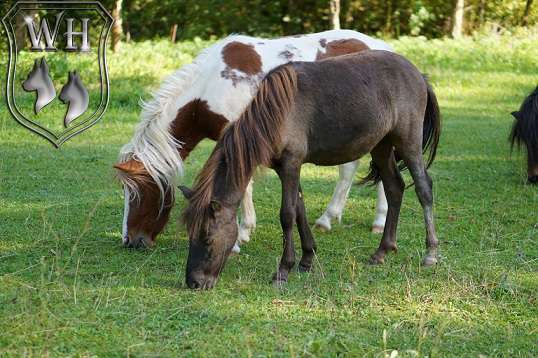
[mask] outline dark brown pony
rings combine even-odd
[[[371,178],[380,177],[384,184],[389,205],[387,221],[379,248],[371,257],[371,263],[382,263],[387,252],[396,249],[396,231],[405,184],[398,170],[397,157],[409,169],[414,180],[416,191],[424,210],[427,252],[422,263],[429,265],[436,263],[438,242],[433,221],[432,182],[426,171],[423,151],[430,149],[429,164],[433,161],[440,136],[440,117],[436,97],[424,77],[411,63],[401,56],[385,51],[366,51],[359,54],[348,55],[315,63],[297,62],[281,66],[270,72],[262,83],[256,96],[238,121],[227,128],[200,174],[192,191],[183,187],[182,191],[190,202],[183,215],[189,232],[189,253],[185,280],[190,288],[212,288],[234,244],[237,231],[236,211],[249,180],[257,166],[269,166],[277,172],[282,184],[282,197],[280,220],[284,235],[284,250],[279,267],[273,278],[275,283],[285,282],[296,260],[292,235],[293,224],[297,224],[303,253],[298,270],[310,271],[316,248],[307,220],[300,183],[300,170],[303,163],[314,163],[318,165],[335,165],[355,160],[370,152],[373,160]]]
[[[517,145],[519,148],[524,144],[527,150],[528,172],[528,182],[532,184],[538,184],[538,87],[537,87],[523,102],[519,110],[519,111],[511,112],[515,119],[509,139],[511,143],[512,148]]]

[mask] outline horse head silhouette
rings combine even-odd
[[[64,104],[68,103],[68,108],[64,120],[64,126],[67,127],[75,119],[82,115],[88,109],[89,97],[88,92],[83,84],[81,79],[78,73],[76,71],[68,73],[68,82],[62,87],[59,98]]]
[[[28,75],[27,79],[22,84],[23,89],[28,92],[37,91],[37,95],[34,107],[35,115],[44,107],[54,100],[56,96],[56,91],[49,75],[49,68],[44,57],[42,57],[40,62],[36,59],[32,70]]]

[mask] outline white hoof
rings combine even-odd
[[[233,249],[232,247],[232,254],[239,254],[240,252],[240,247],[237,241],[236,240],[236,244],[235,242]]]
[[[250,241],[250,230],[248,229],[243,228],[239,228],[238,236],[237,240],[240,245],[244,244]]]
[[[328,232],[331,231],[331,224],[330,219],[326,216],[324,215],[319,218],[316,221],[314,227],[324,232]]]
[[[428,266],[432,266],[438,263],[436,256],[428,255],[426,255],[423,260],[422,263],[422,265],[428,267]]]
[[[372,233],[377,234],[382,234],[384,231],[384,227],[379,225],[373,225],[371,231]]]

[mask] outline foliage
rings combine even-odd
[[[187,62],[208,43],[197,40],[171,45],[168,41],[131,43],[109,56],[111,79],[111,105],[101,123],[57,149],[20,126],[0,106],[0,229],[0,356],[389,356],[396,351],[403,356],[535,356],[538,319],[538,229],[536,225],[537,189],[525,184],[526,164],[522,154],[510,155],[507,139],[511,122],[510,114],[538,81],[536,70],[538,33],[528,31],[516,36],[475,37],[455,41],[405,37],[391,43],[429,75],[440,100],[444,126],[438,157],[429,173],[433,176],[437,223],[443,260],[436,268],[424,269],[419,266],[424,234],[422,213],[412,188],[406,191],[399,229],[399,252],[378,268],[365,264],[380,238],[367,232],[375,207],[374,189],[353,186],[342,224],[327,234],[317,233],[318,255],[314,272],[307,274],[292,273],[288,287],[278,291],[268,282],[281,254],[281,232],[278,217],[281,184],[271,171],[256,180],[254,196],[259,221],[254,237],[227,266],[215,290],[208,292],[191,292],[183,286],[187,244],[184,228],[172,220],[155,249],[138,251],[123,249],[120,244],[123,198],[112,168],[121,146],[129,140],[138,121],[140,96],[145,99],[162,78]],[[301,175],[310,222],[320,214],[330,199],[338,169],[306,165]],[[190,184],[212,149],[212,142],[205,141],[188,159],[186,183]],[[178,217],[183,200],[179,198],[172,217]]]
[[[164,38],[169,37],[171,28],[175,24],[179,25],[178,39],[222,37],[234,33],[241,33],[265,36],[276,36],[323,31],[330,28],[329,4],[328,0],[180,0],[123,0],[123,29],[132,39],[139,40],[159,37]],[[439,0],[341,0],[341,11],[340,15],[342,27],[385,37],[397,37],[401,35],[422,35],[430,38],[447,36],[450,32],[454,6],[453,1]],[[465,30],[468,35],[487,27],[490,31],[505,31],[521,25],[526,0],[465,0]],[[538,4],[533,4],[528,23],[533,26],[538,23]],[[114,0],[102,0],[103,5],[112,11]],[[15,0],[7,0],[0,8],[5,11]]]
[[[431,20],[435,20],[435,15],[431,14],[425,7],[421,6],[420,7],[417,12],[412,14],[409,21],[410,34],[414,36],[418,36],[423,28],[424,28],[426,23]]]

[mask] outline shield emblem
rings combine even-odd
[[[112,17],[100,3],[95,1],[20,1],[15,4],[2,19],[9,41],[9,54],[6,96],[8,108],[17,121],[30,130],[44,137],[57,147],[69,139],[96,124],[103,115],[109,103],[109,82],[106,58],[106,44],[113,21]]]

